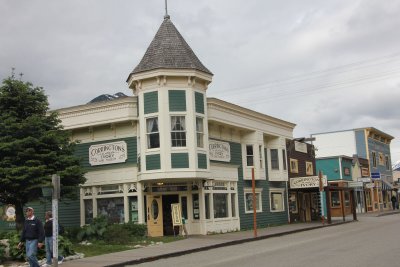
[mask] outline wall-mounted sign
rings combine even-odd
[[[369,169],[367,168],[361,168],[361,173],[362,177],[368,177],[369,175]]]
[[[380,172],[371,172],[371,178],[374,179],[380,179],[381,177],[381,176]]]
[[[4,207],[4,211],[3,218],[1,218],[5,221],[10,222],[15,222],[16,218],[16,210],[14,205],[7,205],[5,206]]]
[[[230,148],[230,144],[227,142],[218,141],[214,140],[209,140],[209,156],[210,160],[229,162],[230,162],[231,158]]]
[[[374,183],[367,183],[366,185],[365,183],[365,188],[371,189],[369,188],[374,188]]]
[[[303,153],[307,153],[307,145],[306,143],[302,143],[297,141],[294,142],[295,146],[295,151],[301,152]]]
[[[127,159],[127,145],[125,141],[118,141],[120,142],[105,143],[103,144],[93,145],[89,147],[89,163],[93,166],[98,165],[111,164],[125,162]]]
[[[369,177],[361,177],[363,178],[358,178],[358,181],[366,183],[370,183],[371,182],[371,178]]]
[[[350,168],[346,167],[343,168],[344,174],[344,175],[348,175],[346,176],[350,175]]]
[[[353,181],[355,182],[348,182],[348,187],[354,188],[357,187],[363,187],[363,182],[359,181],[361,182],[357,182]]]
[[[302,177],[290,178],[290,187],[291,189],[304,188],[310,188],[319,187],[319,177],[317,176],[311,176],[307,177]],[[326,175],[323,175],[322,180],[324,187],[328,185],[327,183],[327,179]]]

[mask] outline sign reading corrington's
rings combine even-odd
[[[105,143],[103,144],[93,145],[89,147],[89,162],[91,166],[98,165],[111,164],[125,162],[127,159],[127,145],[125,141],[118,141],[120,142]]]
[[[230,148],[230,144],[228,142],[224,142],[215,140],[209,140],[209,156],[210,160],[229,162],[230,162],[231,158]]]
[[[319,187],[319,177],[317,176],[310,176],[306,177],[302,177],[290,178],[290,187],[291,189],[302,188],[308,188]],[[324,187],[327,186],[327,179],[326,175],[323,175],[322,180]]]

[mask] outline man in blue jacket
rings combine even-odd
[[[44,230],[42,222],[34,216],[34,209],[31,207],[26,207],[26,217],[21,235],[20,241],[17,248],[21,248],[24,241],[26,248],[26,254],[30,267],[39,267],[37,256],[37,249],[43,247],[44,235]]]

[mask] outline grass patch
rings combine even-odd
[[[147,237],[139,238],[131,242],[124,244],[109,244],[102,241],[98,241],[94,242],[90,245],[83,245],[78,243],[74,243],[73,246],[74,251],[79,253],[83,253],[86,257],[90,257],[100,255],[117,252],[134,249],[136,245],[147,246],[159,242],[167,243],[183,239],[183,237],[179,236],[173,237],[175,236],[166,236],[164,237]]]

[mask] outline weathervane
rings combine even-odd
[[[170,16],[168,14],[167,4],[167,0],[165,0],[165,14],[164,19],[170,19]]]

